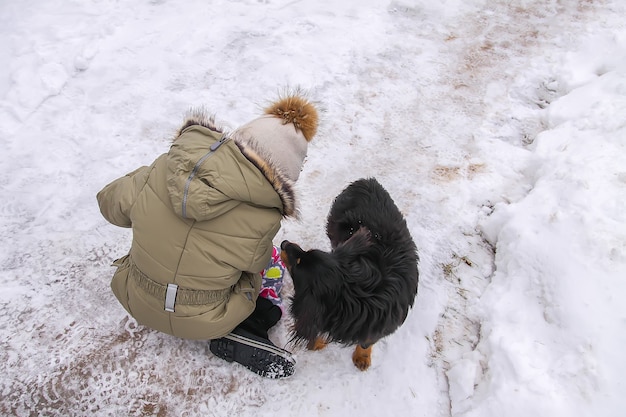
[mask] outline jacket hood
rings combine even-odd
[[[243,140],[237,132],[229,133],[216,124],[214,117],[208,115],[202,108],[191,112],[179,130],[167,155],[167,184],[170,200],[176,213],[181,217],[199,221],[208,220],[229,211],[243,203],[261,208],[276,209],[285,217],[296,216],[294,185],[274,164],[270,158],[248,141]]]

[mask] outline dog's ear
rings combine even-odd
[[[367,251],[372,243],[371,237],[371,233],[369,229],[363,226],[361,226],[357,231],[353,233],[351,237],[343,243],[339,244],[335,250],[335,253],[346,253],[352,256],[357,256]]]

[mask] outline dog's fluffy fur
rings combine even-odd
[[[335,199],[328,216],[326,229],[333,250],[329,253],[319,250],[304,251],[296,244],[286,241],[281,244],[282,251],[281,256],[289,271],[294,283],[295,293],[292,297],[290,311],[294,319],[294,341],[299,342],[307,341],[310,349],[320,349],[328,342],[337,342],[346,345],[357,345],[353,358],[355,365],[361,369],[369,367],[371,345],[393,332],[404,322],[417,294],[418,280],[418,258],[416,246],[408,230],[406,222],[387,191],[374,178],[358,180],[351,184]]]

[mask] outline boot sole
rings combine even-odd
[[[274,379],[287,377],[292,375],[295,369],[295,361],[290,353],[282,349],[262,343],[246,337],[231,333],[219,339],[211,340],[210,345],[210,349],[213,354],[229,362],[236,362],[242,365],[261,376]]]

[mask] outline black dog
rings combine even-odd
[[[416,246],[408,230],[405,220],[387,191],[374,179],[361,179],[351,184],[335,199],[328,216],[326,230],[333,250],[329,253],[318,250],[303,251],[301,247],[288,241],[283,241],[281,245],[281,257],[293,279],[295,292],[291,300],[290,312],[294,318],[294,341],[299,342],[308,341],[308,348],[314,350],[322,349],[329,342],[337,342],[346,345],[357,345],[353,354],[353,362],[358,369],[365,370],[371,365],[371,346],[380,339],[392,333],[404,322],[417,294],[418,280],[418,256]]]

